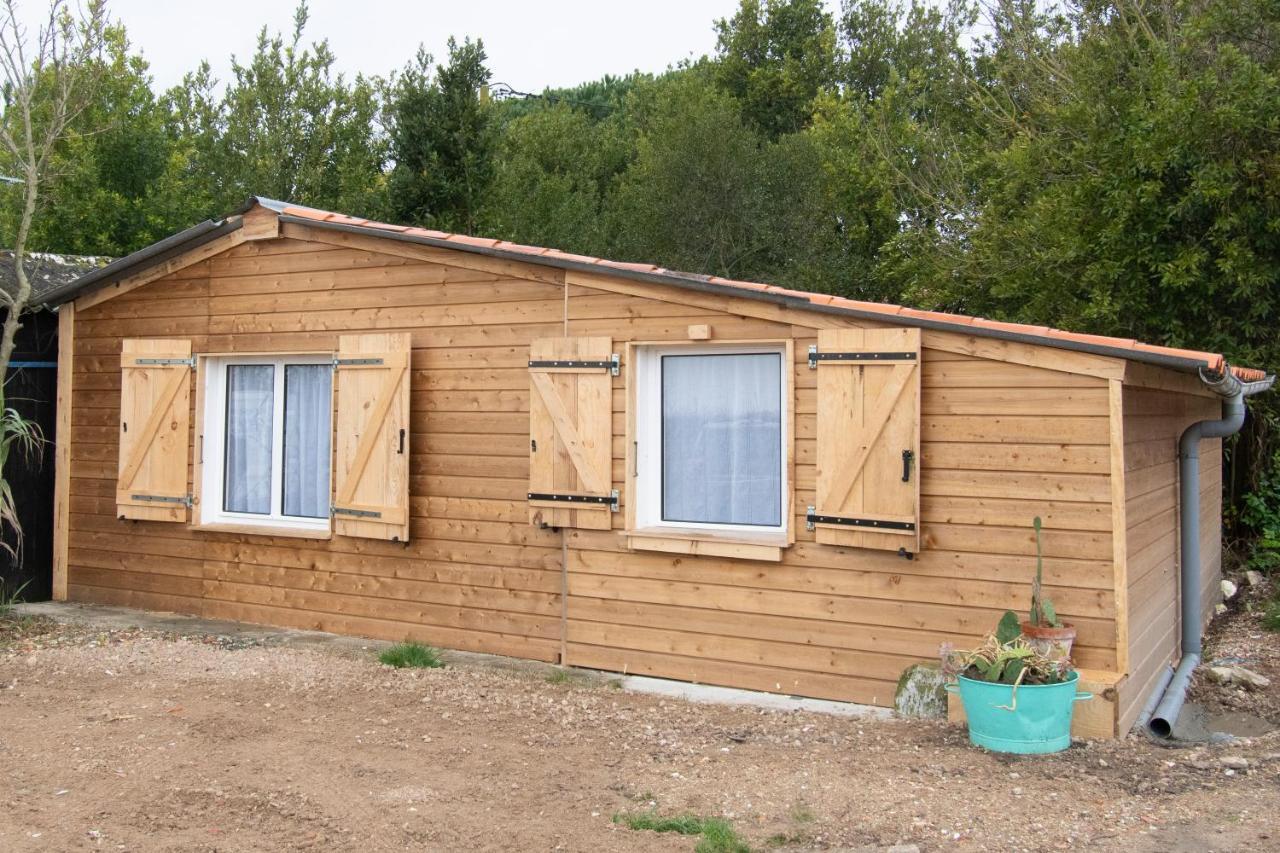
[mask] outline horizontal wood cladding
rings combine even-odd
[[[77,314],[72,384],[69,568],[70,598],[381,637],[553,661],[564,647],[570,664],[828,698],[889,704],[898,674],[911,662],[935,658],[939,642],[967,643],[992,628],[1005,608],[1026,610],[1034,564],[1033,516],[1043,517],[1046,583],[1061,612],[1079,626],[1079,663],[1102,671],[1117,666],[1107,380],[926,345],[921,357],[920,486],[921,553],[912,561],[884,552],[820,545],[804,527],[804,508],[815,501],[816,379],[805,354],[824,318],[780,309],[734,312],[732,299],[672,301],[669,290],[635,284],[601,290],[587,276],[562,286],[512,264],[485,269],[436,262],[448,252],[411,258],[381,254],[365,242],[342,246],[309,242],[293,238],[250,242]],[[384,331],[410,334],[410,543],[341,538],[311,540],[123,521],[114,515],[122,338],[190,338],[195,353],[333,352],[341,334]],[[566,602],[561,602],[561,533],[528,524],[530,398],[529,343],[537,337],[609,336],[620,353],[627,342],[683,341],[700,325],[710,325],[712,340],[793,341],[795,540],[778,563],[626,550],[622,513],[613,514],[611,530],[567,530]],[[611,479],[627,504],[625,376],[612,379]],[[1150,522],[1135,534],[1152,540],[1153,556],[1168,536],[1155,505],[1161,486],[1154,475],[1128,521]]]
[[[1178,518],[1179,484],[1178,441],[1185,428],[1195,421],[1221,417],[1221,402],[1219,398],[1129,386],[1123,392],[1126,543],[1127,557],[1127,617],[1129,628],[1129,676],[1122,688],[1118,711],[1121,732],[1131,727],[1163,670],[1180,656],[1180,572]],[[1210,439],[1201,443],[1201,546],[1203,625],[1207,623],[1220,596],[1221,560],[1221,439]]]

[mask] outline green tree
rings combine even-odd
[[[77,254],[124,255],[191,223],[170,218],[157,190],[163,185],[171,148],[165,125],[165,111],[153,94],[145,60],[131,52],[123,26],[115,25],[104,30],[104,54],[91,60],[98,66],[94,72],[99,83],[50,156],[48,191],[41,215],[32,223],[31,244],[41,250]]]
[[[382,189],[383,146],[375,131],[378,111],[377,83],[358,76],[351,84],[333,70],[335,59],[325,40],[304,48],[301,40],[309,17],[305,2],[297,7],[290,41],[261,29],[255,54],[244,64],[232,59],[233,80],[220,100],[215,95],[217,85],[205,65],[189,76],[166,98],[171,110],[170,131],[180,152],[174,165],[182,172],[178,183],[211,213],[223,213],[255,194],[359,214],[373,212]]]
[[[659,263],[674,269],[745,278],[762,272],[772,236],[764,228],[761,138],[744,122],[739,103],[714,85],[701,68],[671,73],[632,92],[628,100],[627,125],[635,140],[635,156],[610,197],[607,216],[612,256]]]
[[[747,121],[771,139],[801,130],[811,119],[813,102],[819,93],[834,86],[836,79],[836,45],[834,23],[821,0],[740,0],[739,8],[732,18],[718,20],[715,25],[718,37],[715,76],[718,84],[740,101]]]
[[[494,182],[485,197],[480,219],[481,233],[519,242],[552,247],[584,254],[602,254],[608,243],[602,215],[612,184],[628,163],[630,148],[616,120],[594,121],[589,112],[562,103],[532,111],[506,124],[497,153]]]
[[[450,37],[448,64],[432,67],[432,57],[420,49],[417,56],[388,87],[385,109],[392,165],[388,180],[387,212],[394,221],[474,233],[485,194],[492,180],[497,137],[493,106],[484,92],[490,78],[482,41],[466,40],[460,44]]]

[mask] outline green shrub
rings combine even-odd
[[[432,647],[412,642],[405,642],[386,649],[380,653],[379,659],[383,664],[398,668],[439,668],[444,666],[438,651]]]
[[[1261,620],[1264,628],[1269,631],[1276,632],[1280,632],[1280,596],[1276,596],[1267,602],[1263,611]]]

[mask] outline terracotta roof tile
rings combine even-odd
[[[1007,332],[1042,339],[1048,347],[1060,342],[1094,345],[1120,351],[1136,351],[1203,363],[1209,370],[1221,370],[1226,362],[1222,354],[1146,344],[1129,339],[1065,331],[1046,327],[989,320],[981,318],[850,299],[831,295],[785,288],[763,283],[736,280],[668,270],[651,264],[620,262],[549,249],[428,229],[373,222],[336,213],[286,204],[282,209],[284,214],[320,221],[336,222],[413,235],[455,245],[491,249],[534,258],[549,259],[624,271],[654,274],[670,279],[675,283],[682,281],[699,281],[739,290],[771,293],[808,301],[816,306],[831,306],[868,314],[916,319],[956,326],[956,331],[963,333],[966,327],[974,330]],[[1259,381],[1267,376],[1264,370],[1232,366],[1231,371],[1243,381]]]
[[[547,249],[542,257],[581,263],[596,263],[599,259],[589,256],[574,254],[555,249]]]

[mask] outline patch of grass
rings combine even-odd
[[[550,684],[565,684],[571,681],[570,673],[566,669],[558,668],[551,671],[546,677],[546,682]]]
[[[30,584],[29,580],[15,587],[11,588],[1,580],[0,583],[0,618],[7,618],[11,616],[14,605],[21,602],[21,597],[24,590]]]
[[[729,822],[722,819],[708,819],[703,826],[702,837],[695,849],[695,853],[751,853],[750,847],[737,833]]]
[[[412,642],[404,642],[386,649],[379,654],[379,659],[383,664],[398,668],[439,668],[444,666],[438,651],[432,647]]]
[[[807,805],[799,804],[792,809],[791,818],[794,822],[801,824],[813,823],[816,819],[816,815]]]
[[[616,814],[613,822],[626,825],[629,829],[639,831],[651,831],[661,833],[675,833],[683,835],[698,835],[702,833],[704,820],[696,815],[682,815],[662,817],[650,812],[642,813]]]
[[[613,818],[615,823],[622,824],[633,830],[663,833],[675,833],[688,836],[701,836],[695,849],[695,853],[750,853],[750,848],[740,837],[728,821],[720,818],[707,818],[689,814],[663,817],[650,812],[615,814]]]

